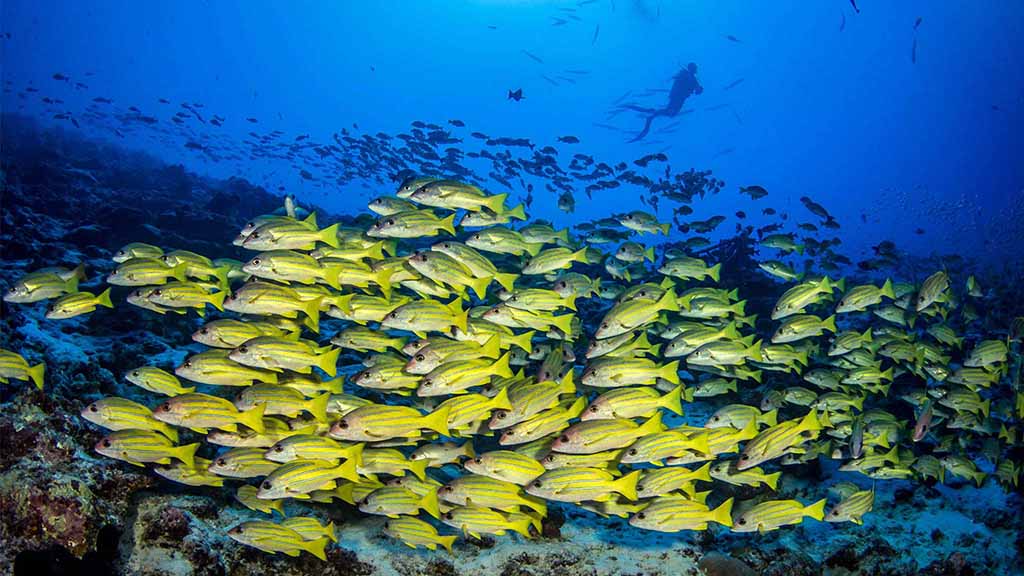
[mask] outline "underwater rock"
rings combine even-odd
[[[703,556],[699,562],[699,566],[705,576],[757,576],[757,573],[745,563],[735,558],[716,552],[709,552]]]

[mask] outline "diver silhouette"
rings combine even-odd
[[[649,133],[653,120],[658,117],[673,117],[681,111],[687,98],[692,95],[699,95],[704,91],[696,77],[697,65],[691,62],[674,76],[673,83],[669,95],[669,102],[662,109],[649,108],[631,104],[623,105],[623,108],[647,114],[644,127],[630,142],[636,142],[642,139]]]

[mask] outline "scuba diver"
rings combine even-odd
[[[669,102],[661,109],[648,108],[632,104],[624,105],[620,108],[636,111],[647,115],[644,127],[630,142],[636,142],[644,138],[649,132],[654,119],[661,116],[668,117],[676,116],[682,109],[687,98],[692,95],[698,95],[704,92],[696,77],[697,65],[691,62],[674,76],[673,83],[669,95]]]

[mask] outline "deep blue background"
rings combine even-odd
[[[544,145],[564,133],[584,140],[576,149],[612,162],[667,148],[674,168],[709,168],[729,184],[726,193],[696,206],[696,218],[754,208],[734,191],[739,184],[763,184],[773,195],[762,202],[806,216],[797,199],[805,194],[824,204],[842,223],[847,253],[856,259],[885,237],[918,254],[960,252],[992,259],[1020,258],[1024,212],[1024,157],[1021,147],[1024,70],[1024,3],[1013,1],[969,2],[862,2],[856,15],[848,0],[809,2],[709,2],[601,0],[576,8],[577,21],[551,26],[578,2],[446,1],[316,2],[177,2],[6,0],[2,3],[2,73],[13,89],[3,97],[3,110],[43,114],[37,97],[18,98],[17,91],[30,83],[77,111],[98,95],[157,114],[157,98],[204,103],[206,112],[227,117],[223,132],[239,139],[252,128],[243,118],[259,117],[261,132],[276,129],[328,142],[330,134],[355,122],[366,132],[398,133],[415,120],[438,122],[460,117],[472,129],[495,135],[529,137]],[[668,88],[673,74],[689,61],[697,62],[705,93],[689,101],[678,132],[627,145],[629,135],[592,126],[604,121],[635,131],[642,121],[624,115],[606,120],[612,102],[629,90]],[[214,175],[240,174],[271,188],[279,185],[340,212],[361,209],[367,197],[391,191],[352,185],[322,191],[299,179],[294,168],[256,163],[208,162],[181,147],[135,136],[127,144],[148,147],[162,157]],[[554,197],[538,191],[532,214],[568,223],[639,205],[635,193],[623,188],[588,205],[579,193],[576,216],[558,213]],[[550,85],[540,74],[557,77],[569,68],[590,70],[574,84]],[[55,71],[90,85],[85,91],[51,78]],[[506,90],[521,87],[527,97],[520,103],[506,101]],[[911,62],[914,21],[919,17],[916,64]],[[648,105],[661,105],[664,94],[647,97]],[[746,80],[727,92],[722,88],[739,77]],[[542,57],[543,65],[529,59],[522,49]],[[722,103],[733,108],[705,111]]]

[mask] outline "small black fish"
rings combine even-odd
[[[592,45],[596,44],[596,42],[598,38],[600,30],[600,25],[598,24],[595,28],[592,38]]]
[[[54,73],[52,77],[55,80],[61,81],[65,81],[66,82],[70,80],[68,77],[63,74],[59,73]]]
[[[925,234],[925,230],[921,228],[916,228],[914,232],[918,235],[922,235]]]
[[[913,39],[912,45],[911,58],[912,63],[916,63],[916,56],[917,40],[915,36]]]
[[[538,63],[543,64],[544,62],[541,58],[530,52],[524,49],[520,51],[531,59]]]
[[[556,141],[569,144],[576,144],[580,142],[580,141],[577,137],[569,135],[570,136],[559,136]]]
[[[856,13],[860,14],[860,10],[857,5],[856,0],[850,0],[850,2]]]
[[[507,99],[511,100],[520,101],[524,98],[522,87],[514,91],[510,89],[508,93]]]
[[[738,38],[733,35],[726,35],[725,38],[730,41],[736,43],[742,43]]]
[[[448,120],[448,123],[453,126],[458,127],[464,127],[465,123],[463,121],[456,119],[452,119],[454,120]]]
[[[916,31],[919,27],[923,20],[923,18],[918,16],[913,26],[913,30],[915,30]]]
[[[164,104],[170,104],[170,101],[166,99],[162,98],[159,98],[159,103]]]
[[[747,216],[745,212],[743,211],[737,211],[735,214],[737,218],[743,219]]]
[[[256,123],[259,121],[255,118],[250,117],[245,119],[251,123]]]
[[[723,91],[729,90],[733,88],[743,82],[746,79],[741,77],[733,81],[727,85],[723,88]]]

